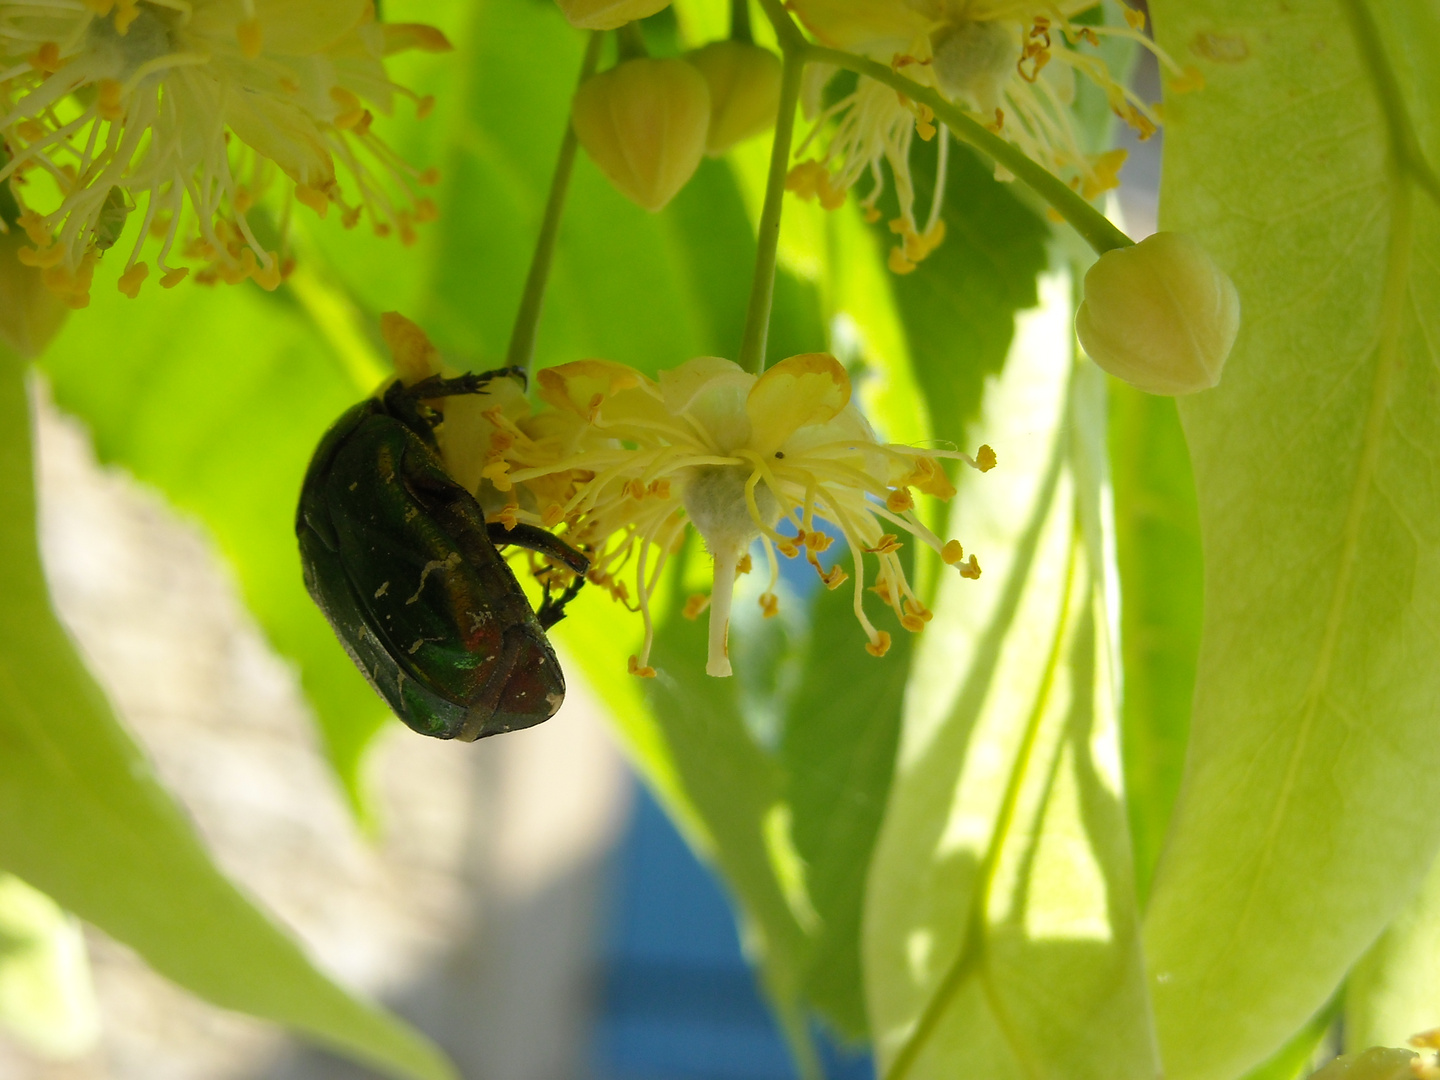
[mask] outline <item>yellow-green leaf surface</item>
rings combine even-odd
[[[1418,894],[1411,900],[1350,974],[1344,1004],[1344,1032],[1347,1052],[1355,1053],[1373,1045],[1403,1047],[1411,1036],[1440,1027],[1440,979],[1437,975],[1437,959],[1440,955],[1440,861],[1431,867]]]
[[[1161,45],[1205,75],[1203,92],[1168,95],[1161,225],[1197,235],[1236,282],[1244,323],[1220,387],[1180,403],[1196,476],[1205,564],[1204,623],[1189,753],[1181,794],[1147,913],[1145,941],[1165,1068],[1173,1080],[1228,1080],[1267,1058],[1322,1007],[1353,963],[1417,891],[1440,842],[1432,795],[1440,761],[1436,724],[1440,697],[1440,514],[1437,344],[1440,340],[1440,187],[1432,163],[1439,159],[1440,14],[1429,0],[1185,0],[1156,0],[1152,8]]]
[[[1042,278],[1040,310],[1022,315],[1003,375],[989,385],[973,440],[992,443],[1001,463],[991,474],[964,477],[951,526],[985,568],[978,582],[946,576],[933,620],[917,648],[895,780],[869,878],[864,949],[871,1027],[886,1078],[1056,1077],[1122,1080],[1155,1076],[1157,1068],[1145,999],[1132,875],[1121,795],[1111,622],[1115,616],[1103,523],[1104,378],[1088,364],[1074,367],[1068,275]]]
[[[45,1057],[70,1058],[87,1052],[99,1035],[100,1023],[91,982],[84,937],[79,922],[44,895],[12,875],[0,874],[0,1024],[8,1033]]]
[[[37,551],[29,417],[20,361],[0,355],[0,865],[142,954],[156,970],[217,1004],[280,1022],[397,1077],[444,1080],[455,1075],[441,1054],[401,1022],[345,993],[312,966],[298,947],[240,894],[213,866],[190,825],[153,777],[149,764],[117,722],[50,608]]]
[[[1127,802],[1139,893],[1143,903],[1162,849],[1166,829],[1180,784],[1187,741],[1201,621],[1203,570],[1193,476],[1173,399],[1148,395],[1118,380],[1111,380],[1109,442],[1115,490],[1116,548],[1122,586],[1122,648],[1124,675],[1122,730]]]

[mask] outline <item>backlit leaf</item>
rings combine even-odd
[[[1161,45],[1204,74],[1203,92],[1168,95],[1161,226],[1194,233],[1233,277],[1244,309],[1240,335],[1220,387],[1180,403],[1197,483],[1205,565],[1204,626],[1186,776],[1147,914],[1146,945],[1166,1072],[1176,1080],[1227,1080],[1270,1056],[1324,1004],[1354,962],[1416,892],[1440,845],[1440,822],[1426,797],[1440,764],[1435,722],[1440,650],[1440,500],[1437,496],[1440,274],[1433,253],[1440,238],[1440,186],[1433,168],[1440,145],[1434,102],[1440,59],[1435,8],[1430,2],[1156,0],[1152,8]]]

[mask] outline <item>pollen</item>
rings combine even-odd
[[[305,184],[297,184],[295,188],[295,196],[297,200],[317,213],[320,217],[324,218],[328,210],[329,201],[324,192]]]
[[[964,553],[962,545],[957,540],[951,539],[943,547],[941,553],[942,560],[948,565],[956,565],[964,559]]]
[[[864,548],[865,552],[880,555],[889,555],[898,552],[903,546],[895,534],[886,533],[881,536],[874,546]]]
[[[901,513],[913,509],[915,505],[914,499],[907,487],[900,487],[890,493],[886,500],[886,508],[895,513]]]
[[[179,267],[167,271],[162,277],[160,281],[162,288],[168,289],[173,288],[184,280],[188,276],[190,271],[188,267]]]
[[[975,555],[971,554],[967,563],[961,566],[960,571],[961,576],[968,579],[978,579],[981,575],[981,568]]]
[[[887,654],[891,645],[891,637],[887,631],[876,631],[875,635],[865,646],[866,652],[875,657],[880,658]]]
[[[691,595],[687,600],[682,610],[683,617],[692,622],[708,609],[710,602],[710,597],[705,594],[697,593]]]
[[[776,594],[769,592],[764,592],[759,598],[759,605],[762,609],[763,617],[767,619],[775,617],[779,614],[779,600]]]
[[[51,41],[47,41],[42,44],[37,51],[29,60],[30,65],[37,70],[48,74],[58,71],[62,64],[58,43]]]
[[[997,457],[995,451],[987,444],[982,444],[979,448],[976,455],[976,468],[982,473],[987,472],[996,467],[997,463]]]
[[[99,116],[105,120],[118,121],[124,118],[123,99],[123,85],[115,79],[100,79],[97,85],[96,109]]]
[[[646,664],[641,664],[637,655],[630,655],[628,663],[628,673],[639,678],[655,678],[657,673],[655,668]]]
[[[142,284],[148,276],[149,268],[145,262],[137,262],[121,274],[117,281],[117,286],[120,292],[133,300],[137,297]]]

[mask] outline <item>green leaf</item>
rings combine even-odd
[[[398,1077],[445,1080],[456,1075],[439,1051],[401,1022],[344,992],[311,966],[298,947],[255,908],[213,867],[186,819],[154,779],[148,763],[123,731],[50,609],[37,551],[28,412],[21,363],[6,355],[0,390],[0,706],[0,864],[141,954],[157,971],[221,1006],[280,1022],[325,1044]]]
[[[358,808],[361,802],[359,769],[364,748],[389,712],[357,671],[303,587],[293,525],[294,509],[309,456],[328,425],[366,392],[297,303],[291,287],[272,295],[251,286],[157,290],[134,302],[122,297],[107,281],[97,281],[91,307],[70,322],[42,361],[59,405],[89,424],[98,456],[160,489],[176,507],[201,519],[235,569],[246,600],[277,650],[299,662],[303,686],[317,713],[328,754]]]
[[[1440,238],[1435,171],[1440,135],[1435,108],[1440,51],[1433,5],[1417,0],[1367,6],[1363,1],[1158,0],[1152,7],[1161,45],[1205,74],[1204,92],[1169,96],[1160,224],[1196,234],[1236,282],[1243,308],[1242,328],[1220,387],[1180,403],[1197,484],[1205,563],[1204,626],[1186,776],[1147,914],[1146,943],[1166,1074],[1176,1080],[1227,1080],[1269,1056],[1328,999],[1350,967],[1417,890],[1440,845],[1440,822],[1425,798],[1440,762],[1433,717],[1440,688],[1436,610],[1440,608],[1440,506],[1433,463],[1440,451],[1435,311],[1440,308],[1440,272],[1432,254]]]
[[[91,982],[84,937],[78,921],[58,907],[52,900],[12,875],[0,874],[0,1025],[21,1042],[45,1057],[72,1058],[87,1052],[99,1035],[100,1023]]]
[[[985,379],[1001,371],[1011,342],[1014,312],[1036,304],[1036,277],[1046,265],[1049,227],[1019,200],[1009,185],[995,180],[992,169],[970,149],[951,140],[943,214],[946,225],[945,241],[909,275],[892,275],[894,303],[905,328],[915,379],[932,412],[932,436],[958,442],[978,410]],[[928,144],[911,154],[917,208],[928,210],[933,194],[937,152]],[[872,230],[881,244],[891,247],[895,239],[885,224],[899,212],[892,191],[886,191],[881,219]]]
[[[1203,572],[1195,491],[1188,455],[1173,400],[1142,393],[1119,380],[1111,380],[1110,453],[1114,477],[1117,556],[1122,586],[1121,632],[1124,692],[1122,722],[1126,800],[1135,855],[1137,884],[1142,907],[1160,854],[1183,768],[1200,635]]]
[[[1330,1056],[1326,1042],[1334,1023],[1341,1013],[1344,993],[1338,993],[1323,1007],[1268,1060],[1245,1074],[1242,1080],[1293,1080],[1310,1075],[1316,1064]]]
[[[1068,275],[1042,281],[1042,309],[1022,316],[1004,372],[986,395],[981,421],[968,437],[994,445],[1001,464],[992,474],[963,476],[952,525],[986,568],[979,582],[946,575],[932,622],[918,645],[894,784],[870,875],[865,918],[864,956],[872,1028],[886,1077],[1153,1077],[1157,1068],[1148,1021],[1120,781],[1110,631],[1113,597],[1104,534],[1104,384],[1096,369],[1073,366]]]
[[[807,894],[817,917],[805,964],[804,987],[808,1000],[845,1035],[855,1040],[867,1035],[860,942],[864,890],[869,860],[884,812],[899,739],[902,702],[912,654],[912,636],[891,624],[892,648],[878,661],[862,652],[863,634],[853,614],[853,594],[848,582],[835,591],[819,589],[809,609],[809,639],[802,655],[799,686],[788,707],[778,753],[785,775],[785,796],[792,813],[794,847],[806,866]]]

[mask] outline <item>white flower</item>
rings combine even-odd
[[[646,632],[644,647],[630,660],[633,674],[654,675],[647,660],[653,639],[649,602],[669,555],[678,550],[691,523],[700,532],[714,561],[707,672],[729,676],[728,635],[735,576],[749,568],[749,548],[758,539],[769,561],[770,584],[759,601],[767,616],[777,613],[778,554],[794,558],[802,552],[829,588],[838,588],[850,576],[836,563],[825,569],[818,557],[834,540],[821,524],[834,528],[849,550],[854,578],[854,610],[873,656],[886,653],[891,635],[873,625],[864,608],[867,556],[876,564],[873,590],[911,632],[922,629],[930,614],[909,585],[898,555],[903,532],[932,548],[965,576],[979,576],[979,564],[954,541],[941,542],[916,515],[913,490],[948,499],[954,492],[940,462],[955,458],[983,470],[995,464],[988,446],[974,460],[962,453],[881,443],[852,402],[848,376],[832,355],[816,353],[790,357],[757,377],[718,357],[698,357],[652,380],[624,365],[591,359],[544,370],[538,376],[540,398],[550,407],[532,415],[511,406],[486,409],[484,427],[465,423],[448,410],[445,425],[455,443],[446,464],[458,475],[481,476],[508,500],[492,517],[554,527],[592,557],[591,580],[628,604],[631,578]],[[686,614],[698,615],[708,601],[693,597]]]
[[[880,61],[974,114],[980,122],[1056,174],[1089,199],[1117,185],[1124,149],[1092,154],[1082,149],[1071,114],[1077,78],[1102,88],[1113,111],[1146,138],[1158,128],[1159,113],[1113,77],[1094,48],[1105,35],[1130,38],[1155,52],[1164,66],[1178,76],[1171,89],[1190,89],[1199,86],[1199,71],[1183,72],[1142,33],[1144,15],[1125,7],[1125,26],[1090,26],[1070,21],[1072,16],[1097,6],[1095,0],[1060,0],[1048,3],[1022,0],[791,0],[789,5],[821,43]],[[823,135],[824,151],[792,169],[788,187],[803,197],[817,197],[828,209],[840,206],[850,188],[868,174],[871,186],[860,203],[870,221],[879,218],[877,203],[885,188],[884,164],[893,175],[900,214],[888,224],[900,240],[889,256],[892,271],[907,274],[943,240],[942,203],[947,145],[942,135],[935,197],[923,226],[916,217],[909,159],[914,134],[928,141],[936,135],[937,122],[930,109],[873,80],[860,76],[854,91],[821,112],[820,95],[834,68],[813,68],[806,96],[807,112],[817,120],[799,155]]]
[[[427,26],[380,26],[369,0],[0,0],[0,129],[11,158],[0,170],[26,211],[20,221],[35,246],[21,257],[44,270],[47,283],[77,308],[85,305],[96,258],[116,242],[130,212],[142,213],[142,225],[120,279],[120,289],[134,296],[149,272],[139,256],[150,237],[158,240],[157,266],[163,286],[174,286],[191,271],[176,259],[197,260],[199,281],[252,279],[271,289],[282,279],[282,254],[261,242],[246,213],[283,174],[286,193],[322,213],[334,203],[350,226],[367,216],[377,232],[412,237],[414,223],[434,216],[434,205],[414,188],[438,178],[407,165],[372,132],[372,109],[389,114],[396,94],[415,96],[387,80],[382,58],[401,48],[447,49],[443,35]],[[336,161],[351,175],[348,194],[337,179]],[[415,98],[422,115],[432,103]]]

